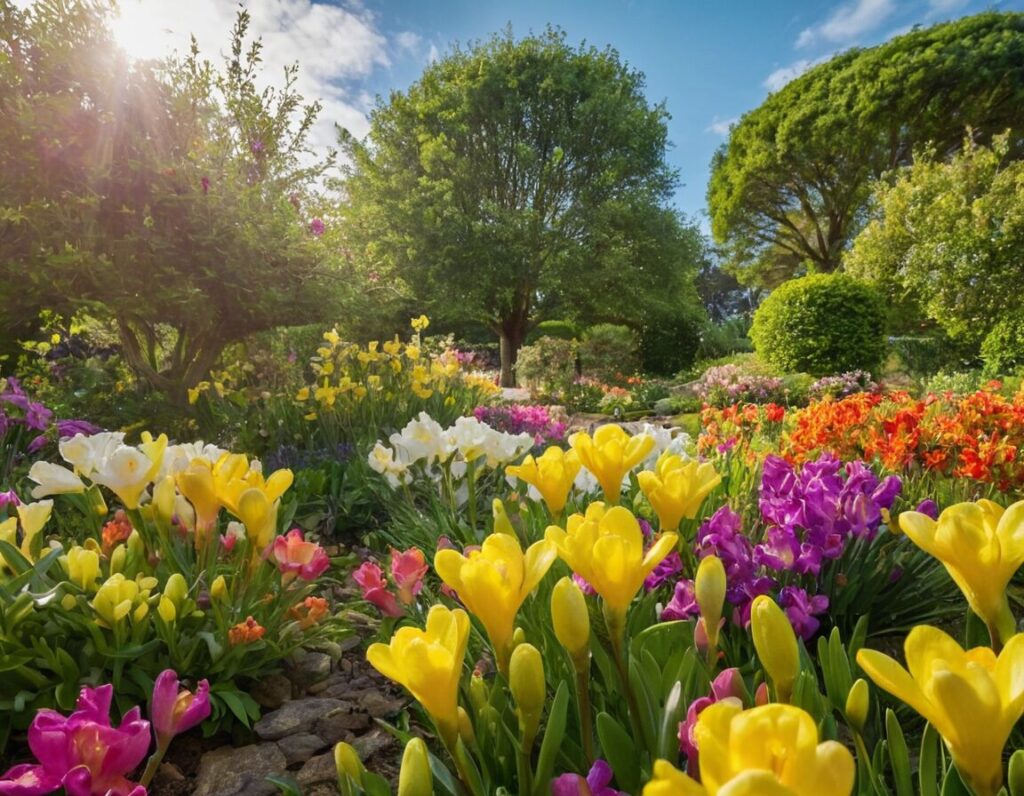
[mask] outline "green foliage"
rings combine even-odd
[[[538,323],[530,332],[527,336],[526,342],[530,344],[534,343],[542,337],[549,337],[567,340],[579,339],[581,335],[578,326],[572,322],[560,320],[549,320]]]
[[[575,340],[569,340],[552,337],[541,337],[534,344],[522,347],[516,365],[516,372],[519,379],[524,385],[548,394],[562,392],[570,386],[576,377],[577,373],[578,345]]]
[[[23,292],[18,312],[5,311],[4,326],[16,326],[21,308],[88,309],[115,322],[124,358],[139,377],[183,404],[186,389],[205,377],[226,344],[277,325],[314,320],[330,312],[336,283],[329,280],[325,241],[317,237],[321,215],[314,189],[332,160],[312,160],[305,143],[320,105],[304,105],[296,90],[297,68],[287,68],[281,88],[260,89],[261,43],[248,40],[248,13],[241,11],[231,37],[230,52],[221,70],[201,58],[195,48],[185,57],[164,62],[130,62],[111,41],[100,4],[42,2],[23,12],[4,9],[1,50],[20,54],[0,61],[0,170],[6,177],[0,200],[0,279]],[[40,148],[39,141],[60,142]]]
[[[634,330],[626,326],[606,323],[596,325],[587,329],[579,348],[581,367],[585,375],[609,381],[621,381],[621,377],[633,374],[640,365],[639,355],[640,339]]]
[[[1018,314],[1003,318],[994,325],[983,341],[981,347],[981,355],[985,365],[985,372],[990,375],[1006,373],[1024,364],[1024,316]]]
[[[761,305],[755,315],[750,334],[759,355],[767,362],[784,371],[803,371],[819,377],[858,369],[872,371],[881,363],[885,348],[884,310],[880,296],[872,286],[844,274],[819,274],[787,282],[775,290]]]
[[[714,159],[707,195],[714,236],[726,248],[730,266],[747,282],[771,285],[786,276],[837,269],[846,248],[861,226],[872,180],[912,160],[914,149],[930,142],[942,153],[958,149],[966,126],[972,126],[982,141],[1020,123],[1020,109],[1024,103],[1024,15],[1017,13],[986,13],[910,32],[870,49],[851,49],[797,77],[741,118]]]
[[[907,335],[893,336],[889,338],[890,349],[897,355],[900,367],[912,376],[920,378],[930,376],[944,369],[962,367],[975,359],[970,352],[971,347],[959,344],[941,333],[919,336]]]
[[[848,269],[855,274],[875,281],[896,298],[914,296],[925,314],[957,341],[977,345],[1000,319],[1014,315],[1017,307],[1005,298],[1016,293],[1024,280],[1024,261],[1018,253],[1024,248],[1024,161],[1010,161],[1012,142],[1010,134],[998,136],[990,147],[971,144],[947,162],[931,151],[922,155],[913,165],[896,174],[891,183],[879,183],[876,189],[874,217],[857,239],[848,257]]]
[[[640,363],[644,372],[662,376],[671,376],[688,366],[694,361],[701,340],[702,320],[698,313],[681,309],[675,312],[668,312],[648,315],[639,330],[640,336],[639,345]]]
[[[562,31],[550,30],[517,41],[506,33],[464,49],[458,47],[431,65],[406,92],[394,92],[373,110],[368,142],[344,141],[352,164],[345,186],[348,201],[344,212],[352,257],[405,281],[426,310],[443,322],[472,320],[485,324],[503,342],[502,382],[510,384],[512,365],[533,319],[539,315],[588,318],[616,316],[654,293],[682,299],[695,263],[684,254],[694,234],[666,205],[676,177],[665,161],[667,112],[644,97],[644,77],[622,63],[615,50],[568,46]]]

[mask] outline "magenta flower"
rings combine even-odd
[[[657,588],[679,575],[682,571],[683,566],[679,551],[673,551],[661,561],[647,577],[644,582],[644,587],[646,591],[651,591]]]
[[[826,612],[829,605],[829,600],[827,596],[821,594],[809,597],[805,589],[788,586],[781,589],[779,595],[779,605],[784,608],[786,614],[796,633],[806,640],[811,638],[818,630],[820,623],[815,617]]]
[[[681,579],[676,584],[673,597],[662,611],[660,617],[661,621],[684,620],[699,615],[699,608],[696,603],[693,580]]]
[[[312,581],[319,577],[330,566],[330,560],[323,548],[318,544],[305,541],[301,530],[295,528],[282,536],[278,536],[273,542],[272,553],[287,581],[297,576],[306,581]]]
[[[0,509],[3,509],[9,506],[12,507],[16,507],[22,503],[13,489],[4,492],[0,492]]]
[[[625,793],[610,787],[614,774],[608,763],[600,759],[595,761],[586,778],[574,773],[563,774],[552,781],[552,796],[627,796]]]
[[[400,616],[404,613],[394,596],[387,588],[382,569],[372,562],[366,561],[351,575],[362,590],[364,599],[376,606],[385,616],[394,617]]]
[[[423,587],[423,579],[427,572],[428,568],[423,552],[417,548],[411,548],[403,552],[391,548],[391,575],[397,589],[399,600],[406,605],[412,604]]]
[[[176,671],[168,669],[162,672],[155,681],[150,706],[150,717],[158,746],[165,749],[174,737],[196,726],[208,717],[211,712],[208,681],[204,679],[199,682],[195,693],[181,687]]]
[[[200,181],[203,194],[208,194],[210,186],[210,180],[208,176],[203,176]]]
[[[322,219],[316,216],[310,223],[309,227],[311,234],[317,237],[321,236],[325,230],[325,225]]]
[[[916,512],[925,514],[934,520],[937,520],[939,515],[939,509],[935,501],[929,499],[925,499],[918,504],[915,510]]]
[[[47,708],[38,711],[29,729],[28,744],[40,764],[23,764],[10,769],[0,780],[0,795],[5,796],[44,796],[62,787],[68,796],[146,796],[146,789],[126,778],[145,758],[150,746],[150,724],[142,718],[137,706],[124,715],[120,728],[110,725],[109,713],[114,687],[108,684],[94,689],[83,688],[74,712],[68,717]]]
[[[680,751],[687,755],[688,763],[687,771],[691,776],[698,777],[698,750],[694,732],[698,717],[705,708],[723,699],[736,699],[743,702],[746,695],[746,689],[738,668],[730,668],[722,671],[711,684],[711,694],[694,700],[689,706],[686,719],[679,726]]]

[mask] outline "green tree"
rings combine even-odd
[[[707,196],[715,239],[723,248],[732,268],[747,282],[777,281],[780,266],[791,275],[816,271],[829,272],[839,268],[844,253],[863,223],[872,180],[911,161],[914,149],[930,143],[943,155],[957,150],[969,125],[980,142],[1012,126],[1020,130],[1024,117],[1024,13],[986,13],[904,34],[874,48],[848,51],[805,72],[740,119],[714,158]]]
[[[532,325],[546,316],[614,320],[609,314],[635,315],[652,290],[660,290],[659,301],[684,303],[693,265],[677,258],[690,234],[666,203],[677,177],[665,162],[667,111],[646,101],[643,76],[622,63],[614,50],[567,46],[564,33],[552,29],[516,42],[509,32],[466,49],[457,48],[427,68],[418,82],[374,108],[368,142],[345,141],[352,165],[346,184],[345,222],[359,253],[380,270],[404,280],[429,313],[453,321],[483,322],[500,338],[503,384],[512,384],[515,356]]]
[[[331,160],[315,160],[306,149],[306,138],[320,106],[304,104],[295,90],[296,67],[287,68],[281,88],[258,89],[261,42],[247,40],[248,14],[240,12],[223,69],[201,58],[194,44],[186,58],[133,64],[113,44],[105,27],[108,11],[102,4],[41,0],[23,12],[0,0],[0,53],[0,107],[4,140],[0,155],[0,281],[19,290],[19,305],[73,311],[82,307],[116,324],[124,358],[139,376],[177,400],[211,368],[226,344],[273,326],[307,323],[330,313],[330,274],[320,235],[323,219],[314,220],[318,199],[313,189]]]
[[[890,181],[877,183],[873,217],[855,241],[846,261],[850,273],[876,281],[894,301],[918,307],[954,339],[977,345],[999,321],[1014,318],[1024,274],[1024,161],[1009,159],[1011,135],[997,136],[991,147],[968,143],[962,152],[947,161],[927,153]]]

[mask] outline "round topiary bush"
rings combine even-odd
[[[1024,365],[1024,314],[1016,314],[998,321],[984,339],[981,346],[981,355],[984,362],[986,375],[994,376],[1008,373],[1018,366]]]
[[[548,337],[565,340],[571,340],[580,338],[580,332],[577,326],[569,321],[561,320],[548,320],[539,322],[528,334],[525,342],[528,344],[533,344],[542,337]]]
[[[817,376],[830,375],[858,369],[871,372],[879,366],[885,354],[885,315],[881,297],[871,285],[844,274],[817,274],[786,282],[771,293],[756,311],[750,335],[759,356],[776,368],[786,371],[802,371]]]

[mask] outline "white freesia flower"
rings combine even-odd
[[[92,473],[119,448],[123,446],[124,432],[101,432],[90,436],[79,433],[70,438],[60,440],[58,447],[62,457],[75,468],[76,472],[87,478],[92,478]]]
[[[653,470],[658,459],[665,452],[680,455],[684,460],[690,458],[686,451],[691,439],[688,434],[677,428],[657,426],[645,422],[640,432],[651,436],[655,441],[655,445],[650,454],[636,469]]]
[[[40,499],[51,495],[79,493],[85,490],[85,484],[74,472],[62,466],[44,461],[37,461],[31,467],[28,474],[29,479],[35,482],[37,486],[33,488],[31,493],[33,498]]]
[[[137,448],[122,445],[97,464],[97,468],[91,473],[91,480],[108,488],[116,494],[129,509],[136,508],[142,492],[151,481],[153,463],[145,453]]]
[[[401,453],[397,459],[395,450],[377,442],[368,457],[368,463],[371,469],[385,476],[391,486],[395,487],[411,482],[411,475],[408,470],[408,463],[402,460]]]
[[[156,480],[159,481],[168,475],[174,475],[187,469],[192,460],[199,459],[214,465],[227,451],[215,445],[198,440],[194,442],[169,445],[164,452],[162,465]]]
[[[416,462],[422,459],[428,467],[436,461],[444,461],[453,453],[448,446],[444,429],[425,412],[421,412],[417,418],[411,421],[398,433],[392,434],[389,440],[394,448],[403,450],[404,458],[410,463]]]

